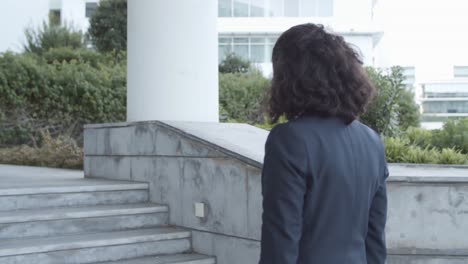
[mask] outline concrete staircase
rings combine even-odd
[[[143,264],[214,264],[216,259],[191,252],[191,232],[168,225],[168,206],[148,203],[148,185],[144,183],[134,183],[110,181],[96,181],[95,185],[92,180],[83,180],[77,185],[44,186],[25,188],[8,188],[0,189],[0,264],[61,264],[96,263]]]

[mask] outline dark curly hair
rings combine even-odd
[[[273,73],[272,85],[269,91],[269,110],[270,122],[276,123],[283,114],[289,120],[305,115],[315,115],[328,117],[333,116],[342,118],[346,123],[350,123],[363,113],[375,92],[375,88],[369,80],[364,69],[359,55],[344,41],[343,37],[327,33],[322,25],[302,24],[293,27],[283,33],[275,44],[272,55]]]

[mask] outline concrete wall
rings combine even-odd
[[[88,126],[85,130],[85,177],[94,177],[149,182],[151,202],[169,204],[171,224],[193,229],[194,251],[216,256],[220,264],[257,263],[259,254],[261,223],[261,191],[260,176],[263,154],[263,145],[267,135],[266,131],[241,124],[139,122]],[[468,168],[393,166],[389,167],[392,175],[389,180],[389,213],[387,233],[387,241],[390,255],[388,263],[428,263],[432,264],[447,263],[468,263],[468,176]],[[194,205],[197,201],[206,204],[207,214],[205,218],[195,218]]]

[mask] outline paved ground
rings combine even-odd
[[[3,165],[0,164],[0,190],[19,188],[57,187],[66,186],[83,186],[98,185],[121,184],[122,181],[97,180],[95,179],[85,179],[83,171],[79,170],[71,170],[50,168],[25,166]]]
[[[390,177],[388,181],[398,181],[421,182],[468,182],[468,166],[430,165],[389,164]]]

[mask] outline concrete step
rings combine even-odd
[[[135,259],[131,259],[111,262],[99,263],[100,264],[216,264],[215,258],[197,254],[175,254],[173,255],[167,255],[147,257]]]
[[[167,227],[162,228],[142,229],[126,231],[74,235],[42,238],[20,239],[5,239],[0,241],[0,263],[5,264],[21,263],[22,264],[75,264],[123,260],[123,259],[136,258],[154,255],[169,254],[178,254],[190,251],[190,232],[186,230]]]
[[[49,207],[59,207],[97,205],[122,204],[127,203],[143,203],[148,201],[148,184],[144,183],[132,183],[124,182],[120,183],[112,182],[108,184],[104,183],[93,185],[94,181],[90,181],[88,185],[43,186],[39,186],[28,188],[6,188],[0,189],[0,210],[5,211],[25,209],[33,209]]]
[[[53,236],[77,233],[90,233],[95,232],[118,231],[129,229],[157,227],[168,224],[168,210],[167,206],[151,204],[125,204],[123,205],[111,205],[84,207],[72,207],[35,209],[0,212],[0,239],[13,238],[30,237]]]

